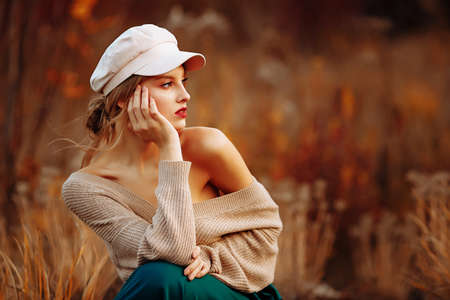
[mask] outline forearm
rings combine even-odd
[[[160,147],[160,160],[177,161],[179,161],[183,160],[180,142],[178,137],[172,138],[171,141],[165,144]]]
[[[147,229],[144,239],[138,252],[138,263],[142,264],[145,260],[162,259],[181,265],[186,265],[189,263],[192,251],[196,244],[196,240],[194,216],[190,191],[188,180],[191,162],[185,161],[160,161],[159,172],[159,182],[155,192],[158,203],[158,208],[152,220],[152,226]]]
[[[261,229],[232,234],[226,236],[221,240],[209,245],[199,245],[201,251],[200,256],[203,261],[210,266],[210,273],[235,289],[245,292],[254,292],[263,288],[272,282],[274,278],[275,268],[278,251],[277,239],[281,229],[276,228],[270,229]]]

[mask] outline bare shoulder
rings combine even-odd
[[[196,150],[192,152],[201,150],[202,151],[211,151],[218,150],[214,148],[219,148],[220,144],[230,142],[224,133],[220,130],[216,128],[211,127],[199,126],[194,127],[188,127],[183,130],[183,146],[189,151]]]
[[[182,145],[184,158],[191,161],[199,166],[208,173],[211,182],[223,192],[228,193],[247,187],[252,183],[252,175],[238,150],[227,136],[220,130],[216,128],[198,126],[185,128],[182,135]]]

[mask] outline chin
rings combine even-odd
[[[186,126],[186,124],[185,120],[180,120],[182,121],[172,123],[173,127],[178,131],[176,132],[180,132],[184,130]]]

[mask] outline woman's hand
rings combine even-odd
[[[130,122],[127,127],[146,142],[151,141],[155,142],[160,148],[163,148],[172,142],[179,140],[177,131],[173,126],[158,110],[154,99],[150,95],[147,87],[138,85],[134,93],[129,102],[127,111],[129,116]]]
[[[207,274],[208,273],[210,268],[207,264],[202,261],[199,255],[200,253],[200,247],[196,246],[193,251],[192,255],[193,261],[186,267],[184,271],[184,275],[187,276],[189,280],[193,280],[195,278],[200,278]]]

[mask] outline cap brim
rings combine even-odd
[[[180,51],[175,43],[167,42],[150,49],[134,58],[130,61],[121,69],[107,82],[103,88],[102,92],[105,96],[113,89],[133,74],[144,76],[154,76],[163,74],[172,70],[183,64],[186,71],[191,71],[199,69],[205,65],[206,59],[202,54],[192,52]]]
[[[161,75],[174,69],[181,65],[184,65],[186,71],[193,71],[197,70],[201,68],[205,65],[206,61],[205,57],[202,54],[198,53],[182,51],[178,51],[174,53],[167,53],[163,55],[157,59],[152,61],[151,63],[145,64],[138,70],[133,73],[137,75],[150,76]]]

